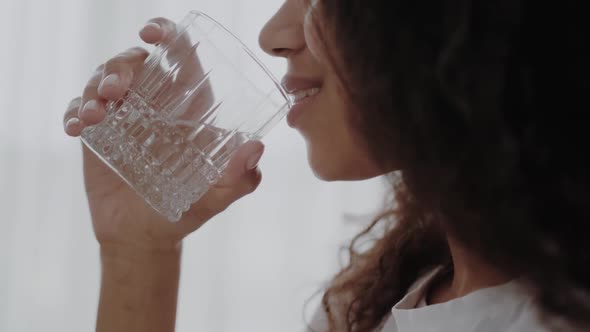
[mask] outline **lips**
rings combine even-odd
[[[297,93],[314,89],[320,89],[322,85],[322,80],[318,79],[297,77],[291,75],[287,75],[282,79],[282,84],[286,91],[291,95],[296,95]],[[320,91],[314,92],[316,93]]]
[[[306,109],[308,109],[315,96],[321,91],[322,85],[322,80],[318,79],[298,77],[291,75],[287,75],[282,79],[282,84],[292,101],[292,106],[287,117],[288,124],[292,127],[296,127],[296,121]]]

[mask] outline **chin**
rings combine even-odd
[[[318,179],[329,182],[336,181],[353,181],[364,180],[385,174],[366,161],[368,159],[360,160],[354,160],[338,156],[328,153],[314,153],[314,151],[310,149],[308,153],[308,162],[314,174]]]
[[[338,181],[343,181],[347,179],[341,175],[338,175],[338,173],[333,171],[315,167],[310,164],[311,168],[313,172],[316,177],[317,178],[323,181],[329,182]]]
[[[335,181],[342,180],[344,175],[343,170],[339,169],[338,164],[334,159],[329,156],[325,153],[315,151],[308,146],[308,163],[312,171],[317,178],[324,181]]]

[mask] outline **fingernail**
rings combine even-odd
[[[153,30],[155,32],[161,32],[162,29],[160,25],[156,23],[152,22],[145,25],[142,30],[143,31],[145,32],[149,30]]]
[[[98,104],[96,100],[91,100],[87,102],[82,109],[81,113],[90,113],[95,111],[98,110]]]
[[[80,124],[80,120],[78,118],[74,117],[70,119],[66,122],[66,129],[68,129],[74,126],[76,126]]]
[[[117,74],[111,74],[106,77],[103,80],[100,85],[99,89],[101,89],[108,86],[109,87],[114,87],[118,85],[120,81],[119,75]]]
[[[152,22],[147,24],[146,23],[146,27],[149,27],[160,30],[161,28],[161,27],[158,23]]]
[[[247,168],[248,170],[252,170],[256,168],[262,156],[263,152],[262,150],[258,152],[249,157],[249,158],[247,161]]]

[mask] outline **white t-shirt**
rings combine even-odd
[[[426,305],[425,298],[426,290],[442,267],[438,267],[417,280],[410,288],[406,295],[393,307],[391,313],[381,328],[376,331],[383,332],[524,332],[552,332],[543,327],[531,297],[519,283],[518,278],[501,285],[477,290],[462,297],[438,304]],[[324,332],[327,328],[326,320],[322,310],[314,318],[311,326],[318,332]]]

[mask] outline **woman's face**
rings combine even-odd
[[[296,97],[296,102],[288,116],[289,125],[297,129],[303,136],[307,145],[309,162],[316,176],[325,180],[351,180],[366,179],[383,173],[371,160],[358,135],[351,129],[349,112],[366,110],[352,110],[343,91],[338,77],[327,60],[326,47],[320,40],[315,24],[321,24],[321,11],[317,8],[319,4],[314,5],[313,20],[308,0],[287,0],[275,15],[266,25],[260,33],[259,41],[262,48],[270,55],[284,57],[288,63],[288,72],[282,82],[288,92]],[[330,49],[331,53],[337,56],[337,50]]]

